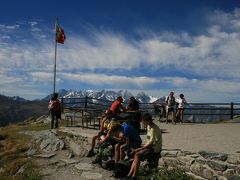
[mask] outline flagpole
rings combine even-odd
[[[58,22],[58,17],[55,24],[55,39],[54,37],[55,41],[55,51],[54,66],[54,79],[53,94],[54,94],[56,90],[56,66],[57,52],[57,41],[56,37],[57,35],[57,31],[56,27]]]
[[[54,66],[54,81],[53,94],[55,93],[56,85],[56,65],[57,51],[57,42],[55,39],[55,53]]]
[[[57,56],[57,43],[65,44],[64,43],[64,42],[66,38],[65,33],[64,35],[64,30],[59,26],[58,22],[58,18],[56,19],[55,30],[55,52],[54,67],[54,80],[53,95],[56,91],[56,72]]]

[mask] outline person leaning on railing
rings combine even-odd
[[[116,120],[124,120],[127,118],[120,116],[121,111],[122,112],[126,112],[126,108],[122,105],[123,99],[120,95],[112,104],[110,108],[111,112],[112,110],[113,116]]]

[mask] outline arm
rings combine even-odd
[[[104,124],[107,119],[106,117],[103,117],[100,125],[100,130],[101,132],[104,131]]]
[[[120,109],[121,107],[122,111],[126,112],[127,110],[121,103],[120,105]]]
[[[107,134],[103,139],[99,141],[99,144],[101,144],[105,142],[110,138],[112,133],[112,129],[110,129]]]
[[[115,141],[119,142],[123,142],[125,138],[124,137],[123,133],[121,133],[120,132],[119,137],[114,136],[112,137]]]
[[[147,149],[150,149],[152,146],[154,142],[154,135],[155,133],[153,128],[152,127],[149,131],[151,132],[148,134],[152,134],[150,136],[150,138],[145,145],[136,149],[131,150],[136,153],[137,152]]]

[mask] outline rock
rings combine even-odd
[[[227,179],[230,180],[240,180],[240,176],[236,175],[233,176]]]
[[[227,180],[227,178],[222,176],[220,176],[219,175],[218,180]]]
[[[163,159],[164,163],[165,161],[165,166],[170,167],[174,167],[183,166],[184,164],[179,161],[175,158],[167,157],[165,157],[160,159]]]
[[[240,174],[240,166],[238,166],[237,168],[236,166],[236,171],[239,176]]]
[[[85,178],[86,179],[91,179],[92,180],[97,179],[101,179],[102,178],[102,174],[93,172],[83,172],[81,176]]]
[[[196,175],[190,172],[187,172],[186,174],[193,178],[195,180],[206,180],[206,179]]]
[[[180,151],[168,151],[164,150],[161,152],[161,156],[164,157],[177,157],[177,156],[179,152]]]
[[[60,150],[64,148],[64,142],[56,136],[56,131],[52,130],[45,130],[41,131],[30,131],[20,132],[29,135],[33,137],[33,140],[36,145],[39,145],[40,149],[46,152],[52,152]]]
[[[240,165],[240,160],[239,156],[231,155],[229,155],[227,161],[228,163],[236,165]]]
[[[72,139],[67,137],[66,140],[68,143],[68,145],[70,149],[74,154],[79,156],[82,157],[86,155],[88,151],[87,150],[86,148],[85,150],[86,146],[85,148],[83,144],[79,143]]]
[[[22,174],[25,170],[26,169],[25,166],[21,166],[19,170],[16,172],[14,176],[19,175],[17,174]]]
[[[235,176],[235,170],[231,169],[227,169],[224,173],[223,171],[223,176],[227,178],[229,178],[233,176],[234,174]]]
[[[204,165],[199,164],[195,163],[190,167],[191,172],[201,177],[208,179],[210,179],[214,177],[214,172]]]
[[[67,155],[67,158],[72,159],[70,158],[74,157],[74,154],[71,152],[70,151]]]
[[[191,155],[189,156],[194,155],[200,156],[195,153],[190,151],[186,151],[182,150],[181,152],[181,156],[184,156]]]
[[[79,163],[75,165],[75,168],[79,170],[85,171],[89,171],[93,169],[93,165],[88,163]]]
[[[184,165],[187,166],[191,166],[191,163],[192,165],[195,161],[195,159],[189,156],[180,156],[176,158]]]
[[[28,151],[24,153],[28,156],[31,156],[37,153],[37,149],[36,149],[31,146],[28,150]]]
[[[56,153],[52,153],[48,154],[41,154],[35,155],[35,157],[44,158],[50,158],[56,155]]]
[[[222,171],[222,172],[226,170],[227,169],[227,165],[225,164],[223,164],[219,162],[211,160],[209,160],[206,162],[209,167],[213,169],[218,171]]]
[[[207,159],[216,160],[226,161],[228,157],[228,156],[227,154],[219,153],[208,151],[200,151],[199,154],[205,158]]]
[[[200,164],[205,164],[206,163],[206,159],[200,156],[201,157],[196,158],[195,161]]]
[[[75,159],[61,159],[61,161],[65,162],[67,164],[72,164],[79,163],[79,160]]]

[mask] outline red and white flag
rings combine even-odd
[[[59,43],[64,44],[64,42],[66,38],[64,31],[60,26],[57,21],[56,26],[56,42]]]

